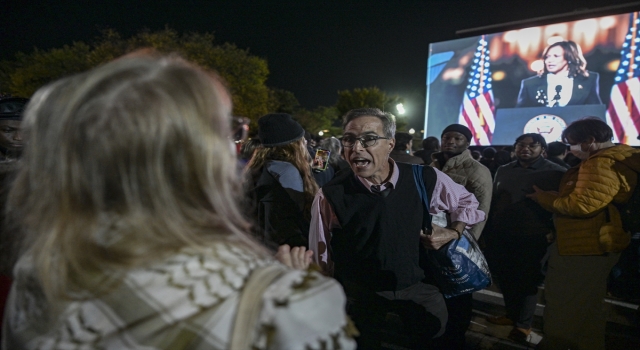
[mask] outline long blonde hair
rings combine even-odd
[[[316,193],[318,190],[318,186],[311,172],[310,161],[310,156],[307,150],[304,138],[298,140],[285,145],[272,147],[261,147],[257,148],[251,161],[246,165],[253,184],[261,174],[263,168],[268,161],[273,160],[285,161],[292,164],[299,172],[303,182],[304,197],[305,203],[303,215],[308,220],[310,220],[311,212],[311,206]]]
[[[78,291],[87,290],[94,294],[103,292],[105,288],[97,287],[114,285],[126,270],[156,261],[186,247],[200,248],[222,237],[236,236],[261,254],[268,254],[248,237],[249,225],[240,211],[238,201],[242,192],[235,156],[230,149],[229,106],[224,105],[228,97],[217,76],[174,56],[130,55],[57,84],[27,109],[24,124],[27,141],[22,167],[9,194],[9,218],[25,235],[25,248],[34,261],[36,273],[49,300],[73,296]]]

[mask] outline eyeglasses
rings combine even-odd
[[[341,140],[342,145],[346,148],[352,148],[355,144],[356,141],[359,141],[362,147],[365,148],[373,146],[376,144],[378,139],[391,139],[388,137],[383,137],[376,135],[365,135],[360,137],[356,137],[348,135],[342,137]]]
[[[542,145],[539,143],[530,143],[532,144],[522,143],[520,142],[515,144],[515,148],[519,149],[526,148],[524,147],[531,149],[531,150],[536,149]]]

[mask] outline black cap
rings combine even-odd
[[[5,120],[21,120],[23,112],[29,100],[25,98],[12,97],[14,98],[10,98],[0,99],[0,119]]]
[[[304,137],[305,132],[301,125],[293,119],[291,115],[283,113],[275,113],[262,116],[258,121],[259,130],[258,134],[263,146],[266,147],[282,146],[291,143]]]
[[[448,132],[457,132],[465,136],[468,141],[470,142],[472,137],[472,133],[470,129],[467,127],[463,125],[459,124],[451,124],[444,129],[441,135],[443,135]]]

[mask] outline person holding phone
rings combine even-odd
[[[550,45],[543,51],[542,58],[544,62],[543,69],[535,76],[522,80],[521,86],[517,101],[516,108],[523,107],[563,107],[569,105],[585,105],[602,104],[599,94],[599,73],[585,70],[587,63],[579,46],[574,41],[560,41]]]
[[[335,170],[331,167],[329,165],[328,159],[331,153],[328,149],[316,148],[314,157],[311,165],[312,169],[312,174],[315,180],[319,187],[320,187],[329,182],[333,178],[335,174]]]
[[[344,169],[349,169],[350,167],[349,163],[342,157],[342,146],[340,140],[334,137],[331,137],[321,141],[320,146],[321,148],[329,151],[328,162],[328,167],[332,168],[333,172],[336,173]]]
[[[256,234],[265,244],[275,246],[285,244],[293,246],[307,246],[312,202],[318,187],[312,173],[310,156],[307,150],[304,129],[289,114],[275,113],[262,116],[258,122],[260,139],[262,143],[247,166],[247,178],[248,196],[251,201],[250,208],[258,230]]]

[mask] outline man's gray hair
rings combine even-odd
[[[367,116],[377,117],[382,121],[383,125],[383,131],[385,137],[394,138],[396,130],[396,118],[392,113],[384,112],[377,108],[360,108],[351,110],[343,116],[343,130],[345,129],[347,124],[353,120],[360,117]]]

